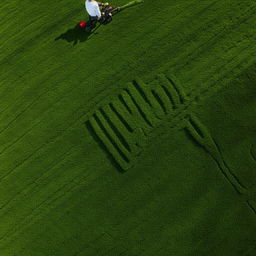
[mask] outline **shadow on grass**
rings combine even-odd
[[[94,29],[90,32],[85,32],[85,30],[78,25],[80,24],[76,24],[74,28],[68,29],[67,31],[56,38],[55,37],[55,41],[60,40],[65,40],[70,43],[74,43],[72,44],[75,45],[79,42],[84,42],[90,39],[92,36],[93,35],[97,34],[96,31],[99,27],[99,25]]]

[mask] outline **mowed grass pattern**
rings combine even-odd
[[[186,96],[183,91],[178,82],[173,82],[173,79],[163,74],[159,74],[153,84],[147,85],[141,80],[136,80],[127,84],[127,88],[124,88],[116,97],[113,101],[109,102],[104,106],[98,107],[93,114],[88,117],[86,124],[89,130],[99,143],[112,157],[122,172],[127,170],[133,166],[136,160],[136,157],[140,155],[142,149],[145,144],[147,139],[170,114],[173,119],[175,109],[177,113],[182,111],[176,109],[185,102]]]
[[[255,168],[255,80],[255,21],[254,16],[256,5],[254,1],[156,1],[145,0],[144,4],[127,10],[115,16],[111,24],[101,27],[87,38],[74,34],[67,40],[57,38],[73,29],[78,22],[86,18],[83,1],[52,1],[46,0],[38,2],[27,0],[21,2],[2,0],[0,6],[1,19],[0,24],[0,176],[0,256],[101,255],[108,256],[225,255],[255,255],[255,227]],[[110,102],[137,77],[156,91],[158,87],[156,75],[167,72],[177,77],[189,104],[182,104],[184,110],[169,118],[150,135],[137,160],[127,172],[119,172],[113,162],[91,134],[86,125],[87,117],[106,102]],[[224,160],[229,170],[246,189],[246,193],[239,193],[220,170]],[[207,136],[211,136],[219,149],[209,150],[212,144],[205,143],[198,128],[187,120],[202,124]],[[115,0],[112,4],[121,5],[127,2]]]

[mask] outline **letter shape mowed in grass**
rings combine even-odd
[[[199,145],[203,147],[206,152],[210,154],[217,164],[224,176],[233,187],[239,195],[244,197],[247,204],[252,210],[256,215],[256,205],[254,199],[255,198],[251,198],[250,192],[247,187],[245,187],[239,179],[231,170],[226,162],[220,149],[218,145],[205,125],[195,116],[191,115],[187,122],[185,129],[188,133]]]
[[[149,86],[139,79],[127,84],[126,88],[119,93],[114,100],[102,106],[98,107],[86,122],[94,136],[102,147],[111,157],[115,164],[123,171],[132,167],[135,163],[152,131],[158,127],[166,117],[172,114],[186,99],[185,93],[176,81],[168,75],[161,74]]]

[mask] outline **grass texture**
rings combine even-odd
[[[100,26],[90,34],[81,33],[76,23],[87,19],[83,1],[32,1],[2,0],[0,6],[0,244],[0,256],[183,256],[187,255],[206,256],[253,256],[256,252],[256,88],[255,42],[256,36],[255,1],[239,1],[149,0],[116,14],[110,24]],[[112,0],[113,6],[122,6],[128,3],[124,0]]]

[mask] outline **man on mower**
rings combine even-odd
[[[98,1],[92,0],[86,0],[85,3],[86,11],[88,12],[89,16],[90,23],[91,22],[96,21],[100,19],[101,18],[101,14],[100,7],[101,3],[96,2]]]
[[[104,24],[105,21],[106,23],[106,19],[110,18],[111,20],[111,13],[115,11],[119,11],[120,8],[110,7],[108,3],[104,3],[98,2],[95,0],[86,0],[85,3],[86,11],[88,12],[89,16],[89,25],[92,29],[94,27],[97,22],[98,21]]]

